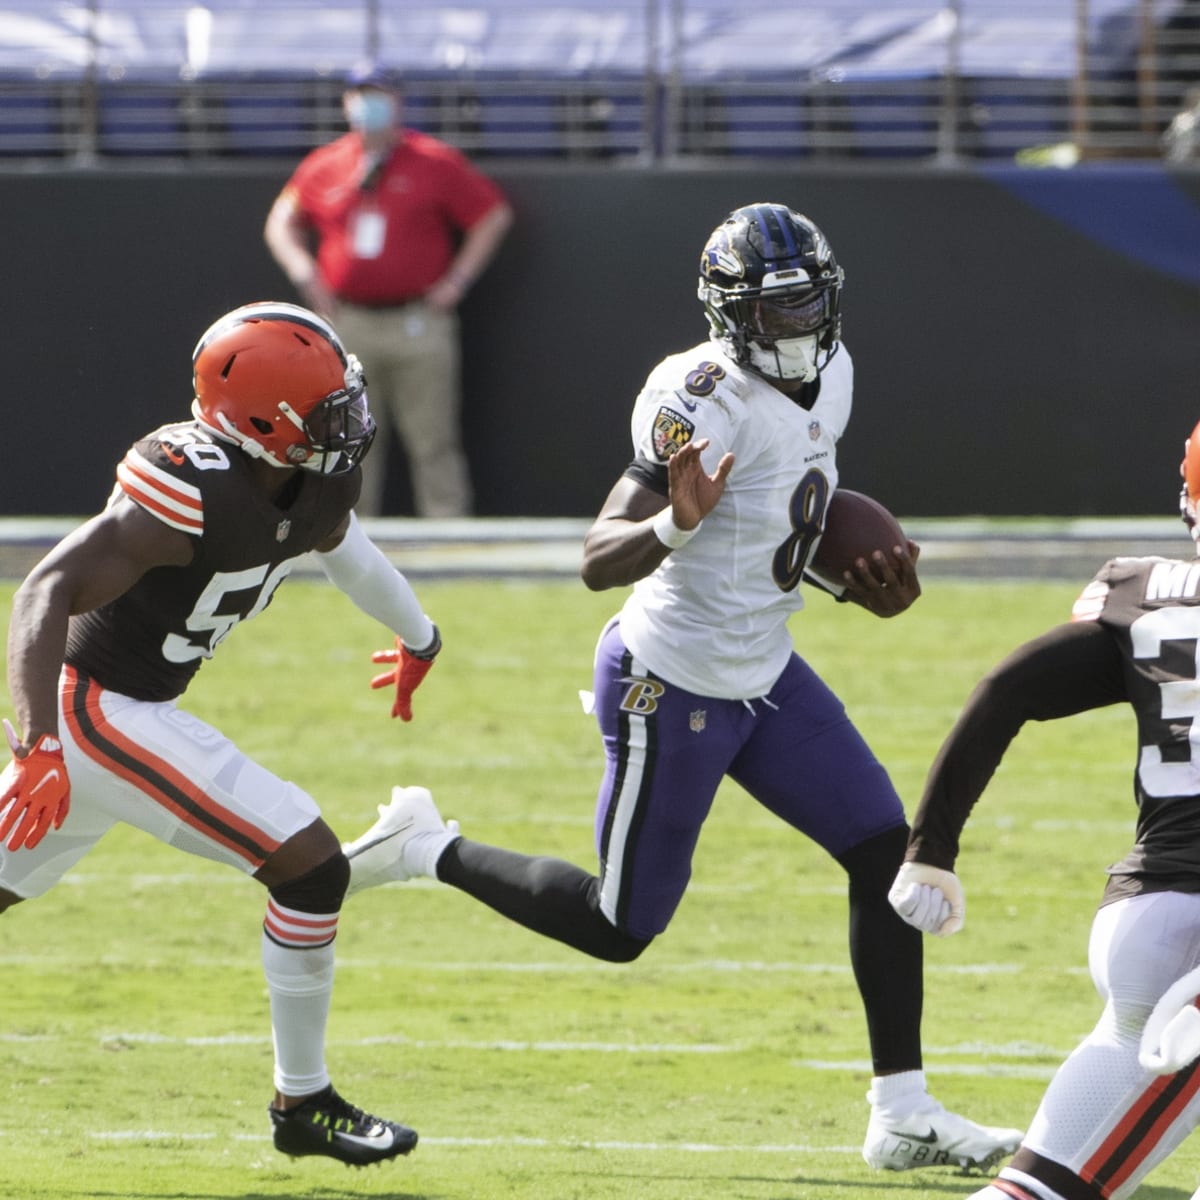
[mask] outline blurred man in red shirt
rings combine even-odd
[[[374,516],[382,510],[388,428],[394,429],[408,452],[417,515],[439,517],[468,515],[472,509],[472,489],[461,441],[460,345],[457,306],[492,258],[512,223],[512,211],[499,187],[473,167],[459,151],[437,139],[401,125],[402,97],[393,76],[377,65],[367,65],[349,75],[342,104],[351,131],[304,157],[271,208],[264,233],[268,248],[309,307],[334,320],[341,336],[362,362],[371,390],[373,412],[382,430],[371,467],[366,470],[358,512]]]

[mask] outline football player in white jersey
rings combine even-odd
[[[1200,635],[1200,558],[1126,557],[1108,561],[1076,600],[1070,619],[1014,651],[977,686],[935,760],[915,816],[907,859],[892,888],[892,903],[907,922],[928,933],[948,935],[963,927],[964,891],[954,872],[961,830],[1010,744],[1026,720],[1044,721],[1119,703],[1128,705],[1137,726],[1138,759],[1134,779],[1137,822],[1134,846],[1121,861],[1107,868],[1109,879],[1090,932],[1089,961],[1094,984],[1105,1005],[1095,1026],[1057,1071],[1011,1164],[970,1200],[1124,1200],[1200,1123],[1200,827],[1200,751],[1197,747],[1197,646]],[[1200,424],[1185,443],[1181,509],[1200,551]]]
[[[559,860],[529,857],[462,838],[444,826],[425,788],[400,788],[373,828],[346,848],[352,864],[351,890],[388,879],[434,875],[527,927],[606,961],[632,961],[667,927],[687,887],[695,846],[721,780],[728,775],[784,821],[825,848],[848,873],[852,964],[866,1013],[874,1073],[864,1157],[872,1166],[900,1170],[919,1165],[989,1166],[1017,1147],[1020,1131],[982,1127],[944,1109],[926,1090],[921,1051],[922,939],[889,908],[886,891],[902,860],[908,833],[903,807],[887,775],[834,695],[792,647],[787,619],[804,605],[803,578],[837,481],[836,447],[850,417],[853,367],[839,334],[843,274],[825,237],[809,218],[781,204],[757,203],[736,210],[713,231],[700,257],[699,295],[710,325],[710,339],[657,365],[635,402],[631,426],[634,455],[585,538],[582,578],[594,590],[634,585],[626,603],[602,632],[596,653],[594,703],[607,761],[596,813],[597,877]],[[909,541],[871,567],[864,560],[832,589],[881,617],[901,613],[919,597],[915,545]]]

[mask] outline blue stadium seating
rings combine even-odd
[[[186,122],[181,110],[181,95],[177,89],[140,85],[106,85],[100,87],[98,94],[97,149],[102,154],[116,156],[185,156],[188,151]]]
[[[449,5],[436,0],[17,0],[0,0],[0,155],[53,155],[94,140],[100,154],[296,155],[336,131],[338,80],[369,56],[429,86],[412,89],[408,115],[413,124],[488,156],[578,157],[652,154],[658,151],[774,158],[836,155],[925,158],[951,147],[972,156],[1000,159],[1033,142],[1066,138],[1061,99],[1076,69],[1080,10],[1072,0],[820,0],[658,0],[473,0]],[[1145,0],[1088,0],[1084,33],[1090,78],[1126,96],[1095,115],[1096,128],[1128,118]],[[98,128],[77,131],[93,109],[71,99],[70,87],[98,89]],[[1193,0],[1154,0],[1152,20],[1163,26]],[[960,102],[952,120],[941,118],[946,78],[955,79]]]
[[[19,92],[6,89],[0,91],[0,157],[24,157],[36,154],[59,158],[69,152],[63,120],[61,96],[57,89],[31,87]]]

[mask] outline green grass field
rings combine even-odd
[[[344,911],[328,1058],[335,1082],[355,1102],[417,1126],[423,1140],[411,1159],[360,1172],[274,1153],[267,1120],[272,1054],[257,946],[265,896],[254,882],[121,828],[54,891],[0,921],[1,1193],[19,1200],[264,1200],[269,1197],[416,1200],[876,1200],[885,1195],[962,1198],[978,1185],[945,1169],[880,1176],[860,1161],[869,1074],[864,1023],[847,964],[844,880],[838,867],[728,785],[700,842],[692,888],[670,931],[635,965],[601,965],[510,925],[456,891],[423,881],[355,896]],[[186,702],[265,764],[311,790],[342,837],[365,829],[394,782],[424,782],[470,835],[591,865],[592,803],[600,769],[599,740],[576,695],[589,685],[594,637],[621,596],[588,594],[578,583],[481,581],[419,585],[424,605],[441,625],[447,649],[417,697],[413,724],[390,721],[385,696],[366,687],[382,632],[326,585],[294,580],[266,615],[236,632],[192,688]],[[1123,709],[1025,730],[968,827],[959,869],[968,897],[967,929],[954,939],[927,940],[926,1069],[937,1097],[982,1122],[1022,1125],[1032,1114],[1048,1077],[1099,1012],[1086,967],[1086,936],[1107,865],[1132,839],[1133,726]],[[798,646],[839,692],[891,772],[911,812],[931,757],[976,678],[1011,647],[1066,615],[1074,585],[933,582],[909,615],[886,622],[816,596],[794,624]],[[1185,1200],[1200,1177],[1200,1155],[1188,1145],[1138,1192],[1140,1200]]]

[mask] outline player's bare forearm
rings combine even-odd
[[[694,532],[722,496],[734,455],[725,453],[711,476],[705,472],[699,454],[710,445],[707,438],[681,447],[668,462],[669,497],[666,505],[661,494],[623,476],[611,491],[596,520],[585,537],[581,577],[592,591],[627,585],[651,574],[680,542],[671,539]],[[653,520],[669,508],[671,517],[666,541]]]
[[[594,591],[629,585],[650,574],[660,565],[670,551],[657,537],[650,520],[634,521],[623,518],[599,517],[586,535],[581,575],[588,588]]]
[[[69,613],[69,602],[65,588],[31,577],[14,596],[7,646],[9,687],[22,745],[29,748],[41,734],[58,734],[57,684],[65,646]]]
[[[57,686],[65,650],[69,617],[109,603],[123,594],[148,570],[161,565],[179,565],[190,560],[192,549],[190,538],[160,521],[123,497],[69,534],[33,568],[14,596],[8,642],[8,677],[14,706],[27,745],[41,733],[58,732]]]
[[[584,537],[581,577],[590,590],[599,591],[630,584],[651,573],[666,557],[669,549],[655,536],[650,520],[664,508],[664,496],[623,475],[613,486],[595,521]]]

